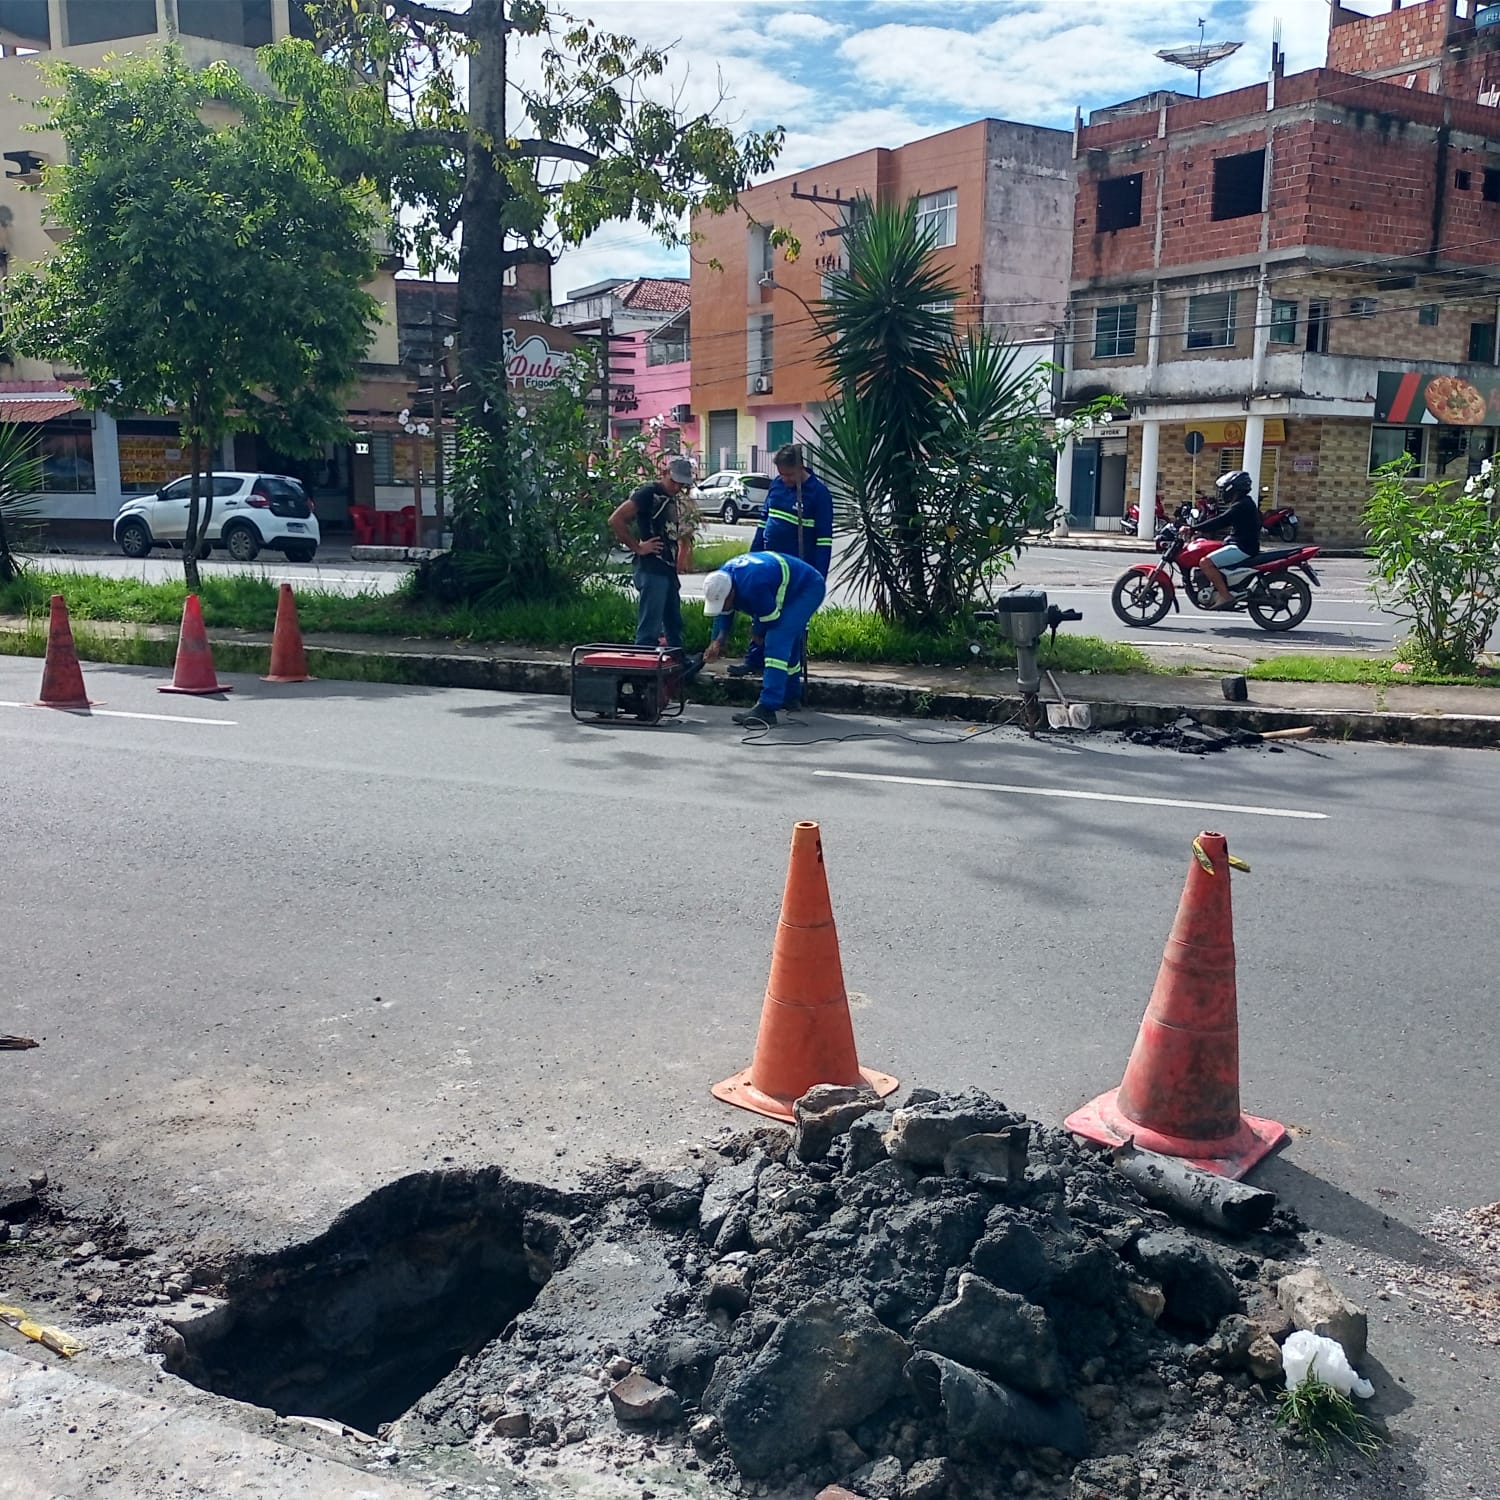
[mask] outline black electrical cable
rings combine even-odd
[[[1019,713],[1005,720],[982,726],[962,735],[938,734],[922,737],[899,731],[859,731],[841,735],[828,735],[796,740],[769,738],[772,726],[763,725],[742,737],[741,744],[756,747],[802,748],[822,744],[838,744],[862,741],[895,741],[927,746],[967,744],[1004,728],[1012,727],[1019,723]],[[805,725],[805,721],[787,718],[787,725]]]

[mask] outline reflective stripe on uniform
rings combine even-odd
[[[816,518],[808,517],[801,519],[800,524],[798,517],[793,513],[774,509],[768,511],[769,519],[778,520],[791,525],[813,526],[817,525]]]
[[[780,618],[791,576],[787,560],[778,553],[763,554],[774,557],[781,569],[782,579],[776,594],[773,611],[759,618],[763,624]]]
[[[784,660],[766,657],[764,663],[765,668],[779,669],[784,672],[790,672],[789,664]]]

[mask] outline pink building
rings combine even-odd
[[[613,346],[612,364],[614,368],[611,431],[614,437],[627,437],[643,431],[656,433],[661,447],[668,451],[685,451],[701,459],[700,422],[691,409],[690,313],[682,285],[683,305],[667,320],[652,328],[633,330]]]

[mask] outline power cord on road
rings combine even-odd
[[[893,741],[925,746],[967,744],[1005,728],[1012,727],[1020,723],[1020,714],[1013,714],[1009,719],[978,727],[961,734],[934,733],[923,737],[900,731],[861,731],[838,735],[825,735],[802,739],[771,738],[771,726],[763,725],[746,733],[741,740],[742,746],[800,748],[823,744],[839,744],[863,741]],[[789,717],[784,721],[787,726],[808,727],[806,721]]]

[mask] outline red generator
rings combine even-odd
[[[665,717],[679,717],[685,708],[684,675],[688,663],[682,649],[596,643],[574,647],[571,654],[570,710],[576,721],[589,722],[631,720],[640,725],[655,725]]]

